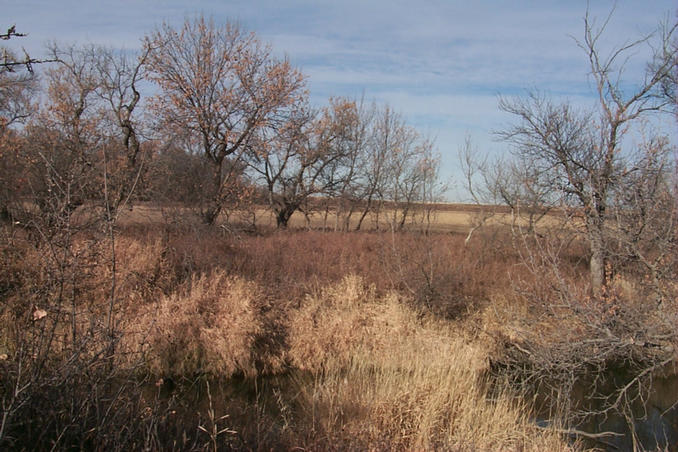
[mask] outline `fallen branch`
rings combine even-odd
[[[625,435],[621,433],[607,431],[596,433],[591,433],[580,430],[575,428],[563,429],[556,428],[545,426],[537,426],[541,429],[554,431],[558,433],[571,435],[575,435],[592,439],[596,439],[603,438],[609,436],[615,436],[620,437]]]

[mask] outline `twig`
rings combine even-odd
[[[615,432],[607,431],[596,433],[591,433],[583,431],[578,429],[572,428],[566,429],[562,429],[550,427],[539,426],[537,427],[541,429],[554,431],[558,433],[571,435],[575,435],[593,439],[603,438],[609,436],[614,436],[621,437],[625,434]]]

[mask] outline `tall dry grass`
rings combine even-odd
[[[262,333],[263,327],[259,311],[260,295],[254,285],[236,277],[231,277],[222,271],[215,271],[209,274],[193,277],[187,290],[174,293],[148,305],[138,319],[144,327],[136,330],[146,330],[149,346],[147,364],[154,374],[172,376],[190,376],[204,373],[228,377],[236,373],[251,375],[256,374],[253,346],[257,336]]]
[[[510,388],[498,386],[490,392],[487,377],[489,361],[488,351],[482,342],[474,341],[456,323],[432,318],[412,309],[395,292],[381,296],[359,276],[349,275],[342,281],[306,298],[290,322],[290,355],[296,368],[309,370],[313,378],[298,381],[299,405],[308,415],[304,422],[309,423],[307,431],[318,432],[316,440],[321,447],[333,444],[342,449],[467,450],[569,450],[570,446],[554,431],[540,431],[530,419],[530,410]]]
[[[122,230],[116,243],[118,272],[114,315],[120,333],[113,361],[116,379],[126,384],[106,389],[130,395],[120,399],[120,415],[104,430],[95,418],[86,432],[73,431],[71,444],[115,445],[110,432],[129,432],[125,444],[154,450],[178,448],[194,451],[211,445],[228,449],[384,450],[566,450],[570,447],[555,431],[538,429],[521,395],[505,385],[492,383],[488,362],[497,354],[496,344],[476,332],[483,325],[473,316],[482,310],[487,296],[507,282],[500,276],[507,257],[494,260],[483,246],[462,247],[463,237],[448,235],[432,236],[294,232],[234,237],[203,229],[167,231],[136,227]],[[41,250],[13,245],[2,252],[3,319],[30,316],[33,301],[46,295],[38,288],[47,271],[41,264]],[[80,292],[74,292],[82,322],[102,325],[105,319],[111,268],[95,244],[84,241],[75,245],[92,257]],[[59,432],[58,425],[45,425],[38,449],[47,449]],[[15,335],[5,326],[1,353],[13,354]],[[82,393],[101,389],[84,374],[76,379]],[[52,386],[39,407],[51,405],[61,387]],[[28,445],[29,436],[18,427],[12,431],[17,443]],[[56,322],[66,331],[69,318],[65,316]],[[82,417],[95,417],[98,404]],[[33,420],[30,428],[40,428],[41,421]],[[204,392],[209,382],[213,392]]]

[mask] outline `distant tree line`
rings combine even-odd
[[[438,174],[440,159],[432,141],[418,132],[390,107],[348,98],[332,98],[324,108],[310,105],[305,76],[285,59],[273,57],[271,47],[232,23],[221,25],[199,16],[177,28],[164,24],[145,36],[141,50],[135,55],[101,46],[49,44],[47,60],[19,59],[3,48],[4,64],[0,68],[0,209],[3,216],[18,221],[67,221],[80,206],[96,204],[116,216],[120,206],[140,200],[191,207],[207,225],[220,222],[232,212],[263,204],[274,214],[278,227],[287,227],[291,216],[298,211],[309,217],[313,211],[323,211],[326,224],[338,229],[360,229],[368,217],[378,225],[386,220],[397,230],[412,221],[425,219],[445,191]],[[11,27],[6,39],[25,36]],[[37,74],[30,64],[48,61]]]

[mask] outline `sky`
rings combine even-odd
[[[312,103],[323,106],[330,96],[350,96],[389,104],[421,132],[435,138],[442,160],[441,176],[452,184],[448,196],[456,201],[464,198],[457,154],[468,134],[481,154],[500,155],[508,151],[508,144],[496,141],[494,132],[507,127],[513,119],[498,109],[498,96],[521,96],[533,89],[586,108],[594,104],[595,96],[588,76],[587,55],[575,44],[583,35],[587,0],[489,0],[485,1],[435,0],[223,0],[117,0],[113,1],[37,0],[0,0],[0,27],[16,24],[17,31],[28,33],[29,37],[4,43],[12,48],[25,47],[32,57],[40,57],[47,42],[53,40],[65,43],[94,43],[132,51],[139,48],[141,38],[164,21],[178,28],[185,19],[200,14],[213,18],[218,25],[233,20],[271,45],[276,55],[286,57],[306,75]],[[601,23],[616,6],[602,39],[602,53],[654,31],[661,20],[675,21],[678,8],[674,0],[589,0],[590,15]],[[650,49],[641,46],[628,62],[623,77],[628,84],[641,80]],[[675,122],[668,121],[666,127],[675,128]]]

